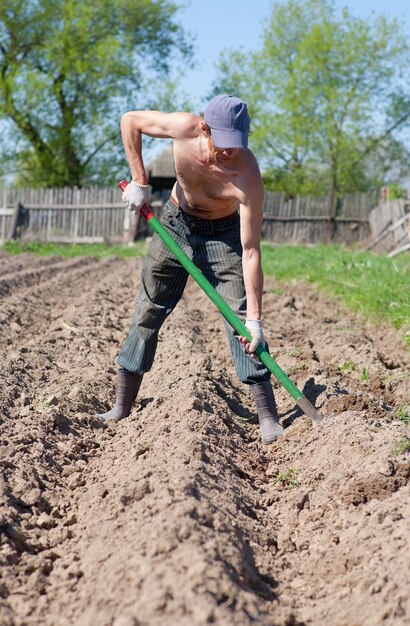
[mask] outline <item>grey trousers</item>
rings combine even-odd
[[[225,219],[207,220],[187,215],[170,199],[165,205],[161,221],[164,226],[187,255],[191,259],[234,312],[244,321],[246,314],[246,297],[243,279],[239,213]],[[186,270],[168,249],[159,237],[155,234],[151,242],[142,272],[140,292],[137,299],[129,333],[119,354],[118,362],[121,367],[132,373],[143,374],[151,369],[156,351],[159,331],[163,323],[173,310],[182,296],[189,275]],[[225,320],[225,325],[230,349],[239,379],[248,385],[268,380],[271,375],[269,371],[259,360],[251,358],[237,339],[231,326]]]

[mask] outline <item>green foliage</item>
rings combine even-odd
[[[262,49],[247,56],[235,50],[225,50],[219,64],[219,77],[214,91],[231,90],[248,101],[253,122],[252,146],[266,168],[265,183],[268,188],[293,195],[298,193],[323,195],[327,191],[332,199],[338,194],[367,190],[371,186],[385,181],[387,156],[400,146],[403,154],[408,154],[402,144],[390,136],[410,119],[410,91],[400,91],[399,85],[404,83],[403,77],[409,69],[409,46],[401,25],[384,17],[374,17],[364,20],[353,17],[346,8],[339,14],[332,0],[287,0],[273,4],[271,15],[264,27]],[[406,161],[390,160],[390,168],[404,167]]]
[[[294,488],[299,485],[298,474],[298,470],[295,468],[289,468],[282,472],[276,472],[272,473],[272,477],[276,480],[274,480],[275,485],[278,485],[282,487],[285,487],[290,490]]]
[[[16,184],[23,186],[80,186],[86,183],[112,184],[126,166],[119,134],[120,114],[128,109],[153,105],[158,94],[150,89],[150,83],[157,89],[156,79],[167,77],[173,61],[187,59],[191,48],[175,16],[178,6],[169,0],[101,0],[91,3],[74,0],[10,0],[0,5],[0,117],[12,124],[15,136],[18,129],[18,140],[2,142],[3,156],[16,162],[19,171]]]
[[[321,245],[313,247],[291,246],[287,245],[272,247],[265,243],[262,247],[262,259],[264,272],[267,276],[272,275],[280,280],[288,282],[294,279],[313,283],[323,290],[338,297],[346,306],[368,318],[387,321],[397,328],[402,330],[404,338],[410,337],[410,316],[409,295],[410,260],[408,256],[400,256],[393,259],[383,256],[356,250],[347,250],[335,245]]]
[[[343,373],[352,373],[356,368],[354,363],[353,363],[350,359],[339,366],[340,371]]]
[[[98,258],[102,258],[113,255],[124,258],[145,256],[147,249],[146,241],[138,241],[131,246],[123,245],[93,244],[69,244],[47,243],[31,242],[23,243],[11,241],[0,247],[0,249],[4,250],[10,254],[19,254],[25,252],[29,252],[41,256],[45,256],[56,255],[71,258],[79,256],[90,256]]]
[[[397,184],[393,184],[389,186],[389,197],[391,200],[398,199],[406,199],[407,195],[407,190],[403,187]]]
[[[410,452],[410,438],[406,437],[405,437],[401,440],[394,446],[393,451],[394,454],[400,454],[398,455],[404,454]]]
[[[394,413],[395,417],[401,421],[408,426],[410,426],[410,405],[408,405],[395,409]]]

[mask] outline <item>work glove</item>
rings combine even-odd
[[[250,344],[247,348],[248,352],[254,353],[257,348],[260,344],[265,345],[265,340],[263,332],[262,324],[261,320],[246,319],[246,323],[245,324],[246,328],[251,332],[252,340]]]
[[[124,190],[122,198],[126,205],[128,209],[133,211],[137,213],[144,204],[148,204],[150,199],[150,189],[149,185],[141,185],[131,181]]]

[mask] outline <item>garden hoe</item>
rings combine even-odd
[[[245,337],[250,341],[252,340],[250,332],[201,272],[183,251],[160,222],[153,214],[146,204],[141,207],[139,212],[172,253],[216,306],[227,321],[239,335]],[[312,420],[312,424],[316,425],[323,419],[317,410],[280,367],[265,348],[259,345],[256,350],[256,355],[288,392],[305,414]],[[120,190],[124,191],[128,183],[125,179],[119,183]]]

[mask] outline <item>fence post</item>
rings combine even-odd
[[[26,209],[21,202],[17,202],[17,204],[14,211],[12,224],[9,235],[8,239],[13,240],[21,238],[21,231],[28,225],[29,221],[29,209]]]
[[[333,241],[335,233],[335,218],[336,200],[336,196],[334,188],[332,188],[328,200],[328,216],[327,235],[328,243],[331,243]]]

